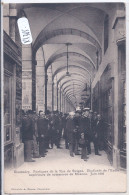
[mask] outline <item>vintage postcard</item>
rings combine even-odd
[[[32,2],[5,1],[1,4],[2,14],[2,70],[1,74],[2,80],[2,96],[3,100],[2,109],[3,167],[3,194],[23,194],[80,193],[127,193],[127,137],[126,128],[127,124],[126,113],[126,94],[127,92],[126,81],[126,4],[124,1],[118,2],[65,2]]]

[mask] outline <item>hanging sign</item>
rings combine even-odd
[[[20,18],[19,18],[17,22],[18,24],[19,31],[22,44],[31,44],[32,42],[32,37],[29,24],[28,19],[24,17]]]

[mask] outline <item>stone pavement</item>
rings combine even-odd
[[[39,193],[59,193],[64,192],[71,193],[106,192],[120,192],[118,191],[124,192],[126,188],[126,173],[113,168],[110,164],[104,151],[100,152],[103,156],[98,156],[94,155],[94,150],[92,145],[92,153],[89,157],[87,162],[81,159],[80,154],[74,157],[70,157],[69,152],[64,146],[64,141],[61,146],[64,149],[57,149],[55,146],[53,149],[49,149],[47,155],[42,158],[35,159],[36,161],[31,163],[26,162],[20,167],[14,170],[6,171],[5,170],[6,190],[8,192],[13,192]]]

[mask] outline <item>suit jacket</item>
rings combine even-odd
[[[37,122],[38,132],[39,138],[42,138],[42,135],[46,136],[47,135],[48,127],[48,119],[44,118],[39,118]]]
[[[94,134],[96,134],[98,138],[103,137],[104,133],[104,123],[102,119],[100,120],[95,120],[94,130]]]
[[[34,129],[32,117],[31,119],[29,116],[25,116],[24,118],[23,116],[22,123],[22,135],[23,141],[33,140],[33,133]]]
[[[78,117],[75,116],[73,120],[74,120],[74,124],[76,128],[77,126],[80,132],[81,129],[81,117],[80,116]]]
[[[88,133],[90,130],[90,119],[87,117],[82,117],[81,122],[81,131],[83,132],[87,131]]]
[[[74,135],[75,125],[74,124],[74,120],[70,118],[68,118],[66,124],[67,138],[68,136],[69,143],[73,143],[75,138]]]

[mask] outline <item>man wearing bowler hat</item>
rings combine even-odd
[[[88,154],[91,154],[91,148],[90,144],[91,140],[90,133],[90,121],[89,114],[90,108],[87,107],[83,109],[83,112],[81,122],[81,131],[84,132],[86,140],[87,140],[87,146]]]
[[[79,155],[78,149],[78,145],[81,131],[81,111],[80,107],[77,107],[75,112],[75,116],[73,120],[74,120],[74,124],[75,128],[74,130],[75,140],[75,147],[74,151],[75,155]]]

